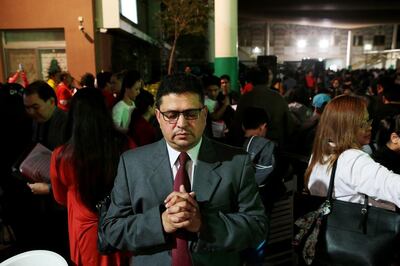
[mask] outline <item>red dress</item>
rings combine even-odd
[[[108,109],[112,110],[113,107],[116,102],[116,99],[111,92],[104,90],[102,90],[102,93],[105,100],[106,104],[108,108]]]
[[[141,146],[146,145],[152,143],[156,141],[156,130],[151,123],[150,123],[140,115],[136,113],[132,113],[132,120],[130,125],[131,129],[128,133],[128,134],[137,145],[137,146]]]
[[[56,159],[59,155],[61,147],[57,147],[52,154],[50,174],[53,192],[55,200],[59,203],[67,206],[68,212],[68,222],[69,240],[71,261],[77,266],[122,266],[127,259],[124,253],[116,253],[109,255],[101,255],[97,250],[97,241],[98,215],[86,207],[80,200],[78,196],[76,180],[69,158],[62,157],[59,161],[59,169],[58,174],[56,168]]]

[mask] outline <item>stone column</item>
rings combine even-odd
[[[352,32],[350,29],[348,32],[347,44],[346,55],[346,63],[345,67],[348,68],[351,66],[351,55],[352,39]]]
[[[214,16],[215,20],[215,59],[214,63],[215,71],[215,75],[220,76],[227,73],[231,79],[231,90],[239,91],[238,81],[238,36],[238,9],[237,0],[215,0]]]

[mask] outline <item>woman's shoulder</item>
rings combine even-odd
[[[365,156],[370,157],[370,155],[362,150],[353,148],[352,149],[348,149],[343,152],[339,157],[340,158],[348,158],[346,159],[353,157],[363,157]]]
[[[374,160],[369,154],[361,150],[353,149],[349,150],[345,150],[339,158],[338,164],[338,168],[342,169],[346,171],[350,170],[354,173],[357,173],[358,171],[374,173],[375,172],[382,168],[382,165]]]
[[[122,107],[123,105],[124,107],[124,102],[125,101],[121,100],[119,101],[113,106],[113,110],[116,109],[118,109]]]

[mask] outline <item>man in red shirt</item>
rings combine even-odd
[[[61,82],[57,85],[56,90],[56,94],[58,101],[58,108],[62,110],[67,112],[69,110],[70,102],[72,98],[73,95],[71,86],[73,81],[73,79],[71,75],[67,72],[63,72],[60,74],[60,78]]]

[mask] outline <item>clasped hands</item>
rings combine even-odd
[[[187,193],[183,185],[180,186],[180,191],[175,191],[168,195],[164,202],[166,209],[162,214],[162,222],[165,233],[172,233],[181,228],[186,230],[190,232],[199,232],[201,225],[201,216],[198,204],[195,199],[195,193],[193,192]]]

